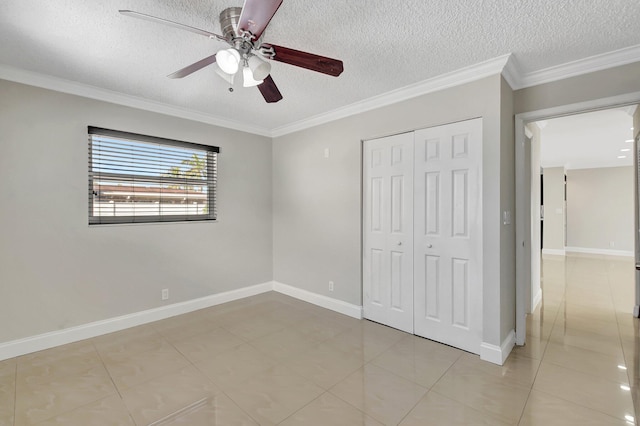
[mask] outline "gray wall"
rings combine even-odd
[[[543,249],[554,250],[564,250],[565,246],[564,236],[565,232],[564,179],[565,174],[564,167],[550,167],[544,169],[543,177],[544,183],[543,194],[544,200],[543,243]]]
[[[362,303],[361,258],[361,152],[362,140],[483,116],[483,248],[484,314],[484,342],[500,345],[504,336],[503,328],[513,330],[514,304],[514,271],[512,226],[501,228],[501,207],[513,211],[513,132],[511,92],[500,76],[496,75],[471,83],[416,98],[273,139],[274,280],[306,290],[357,305]],[[328,292],[328,280],[335,281],[335,292]],[[502,117],[509,118],[510,123],[501,126]],[[330,153],[329,159],[323,156],[326,147]],[[502,265],[501,256],[511,265]],[[501,314],[500,303],[506,304]],[[512,294],[500,294],[507,289]],[[501,328],[501,318],[506,326]]]
[[[507,211],[510,216],[510,224],[502,224],[500,231],[500,322],[501,326],[499,339],[500,343],[504,342],[510,332],[515,329],[515,287],[516,265],[515,230],[515,184],[514,103],[513,89],[501,78],[500,87],[500,127],[500,204],[502,212]],[[487,301],[485,296],[485,305]]]
[[[517,114],[599,99],[632,93],[640,91],[640,62],[608,69],[548,83],[518,90],[514,92],[514,112]]]
[[[267,138],[0,80],[0,325],[0,342],[8,341],[112,317],[270,281],[272,274],[271,140]],[[220,146],[219,169],[219,219],[218,223],[163,224],[88,227],[87,174],[87,124],[96,126]],[[161,288],[170,288],[170,301],[160,302]]]
[[[272,280],[355,304],[361,305],[361,140],[483,116],[483,223],[484,342],[499,345],[513,327],[515,249],[513,225],[502,225],[502,211],[510,210],[514,219],[513,114],[640,91],[640,62],[512,92],[498,75],[427,95],[271,140],[263,137],[2,81],[0,87],[0,324],[0,342],[160,306],[160,288],[170,288],[172,303]],[[98,126],[218,145],[223,149],[220,158],[220,222],[213,224],[176,224],[91,228],[87,227],[86,173],[86,125]],[[328,280],[335,281],[335,292],[328,292]],[[113,274],[105,274],[104,263],[108,261]],[[325,147],[330,151],[329,159],[323,156]],[[37,197],[26,192],[37,188]]]
[[[637,105],[634,114],[633,118],[634,130],[633,135],[634,133],[634,138],[637,138],[640,134],[640,105]]]
[[[567,170],[567,247],[586,248],[590,249],[634,251],[634,177],[633,166],[604,168]]]

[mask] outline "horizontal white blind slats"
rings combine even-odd
[[[99,128],[89,127],[89,224],[216,220],[217,155],[220,148]]]

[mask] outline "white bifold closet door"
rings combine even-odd
[[[414,329],[415,334],[479,354],[482,338],[482,307],[481,240],[482,222],[480,218],[481,188],[480,165],[482,157],[482,127],[481,118],[422,130],[415,132],[415,182],[414,297],[415,316]]]
[[[481,193],[482,119],[476,119],[365,142],[364,157],[364,251],[363,255],[364,313],[366,318],[479,354],[482,337],[482,246]],[[401,139],[404,153],[411,153],[411,165],[404,165],[402,176],[393,167],[393,150],[397,150]],[[394,181],[397,189],[400,176],[405,189],[412,186],[411,193],[403,192],[401,205],[397,193],[393,197]],[[401,211],[403,220],[412,220],[411,224],[402,223],[402,234],[393,213]],[[393,298],[397,293],[404,295],[401,305]],[[411,286],[398,278],[411,277]],[[399,262],[399,258],[410,255],[412,259]],[[400,209],[411,209],[410,213]],[[406,247],[410,240],[412,247]]]
[[[363,255],[364,262],[363,277],[364,317],[413,334],[413,284],[413,154],[414,142],[413,133],[406,133],[381,139],[366,141],[364,148],[364,179],[365,183],[364,208],[364,225],[365,233]]]

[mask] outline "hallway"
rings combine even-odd
[[[572,411],[573,422],[578,412],[548,397],[553,396],[619,418],[627,418],[628,424],[633,424],[633,398],[637,413],[640,380],[638,322],[631,314],[634,303],[634,264],[631,258],[595,256],[545,256],[542,262],[542,278],[543,300],[534,313],[527,317],[527,344],[523,347],[516,347],[513,353],[542,360],[525,410],[524,421],[529,415],[538,420],[532,424],[555,424]],[[582,424],[602,424],[585,411]],[[567,419],[566,424],[575,424]]]

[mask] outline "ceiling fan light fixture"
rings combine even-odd
[[[259,57],[255,55],[248,57],[247,63],[252,73],[253,79],[258,80],[263,80],[270,74],[271,68],[270,64]]]
[[[235,74],[229,74],[224,71],[219,67],[221,66],[216,66],[215,68],[215,72],[224,80],[231,86],[233,85],[234,81]]]
[[[244,67],[243,70],[243,87],[251,87],[256,86],[263,83],[263,80],[257,80],[254,78],[254,74],[249,67]]]
[[[222,71],[228,74],[234,75],[238,71],[241,58],[240,54],[237,50],[233,48],[219,50],[216,55],[216,62]]]

